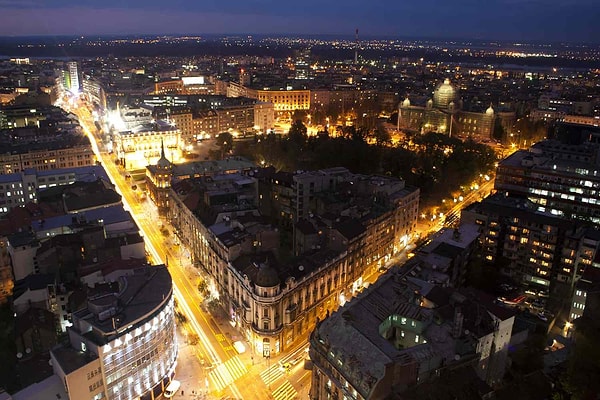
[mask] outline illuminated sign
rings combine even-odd
[[[183,77],[181,78],[184,85],[201,85],[205,84],[205,81],[204,76],[197,76],[193,77]]]

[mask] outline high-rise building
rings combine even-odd
[[[310,56],[311,54],[310,49],[306,49],[301,51],[296,58],[295,63],[295,79],[305,80],[310,78]]]
[[[577,282],[585,268],[592,264],[600,248],[600,235],[597,229],[537,209],[537,205],[526,199],[510,197],[496,194],[466,208],[461,212],[461,223],[474,223],[480,226],[480,240],[482,256],[485,262],[499,264],[499,273],[511,277],[523,287],[530,296],[555,299],[562,301],[570,296],[573,286]]]
[[[66,88],[73,93],[78,93],[80,90],[79,78],[78,63],[75,61],[69,61],[67,64],[69,79],[69,86]]]
[[[497,191],[510,195],[527,198],[537,205],[539,211],[545,211],[557,216],[576,219],[600,225],[600,166],[599,146],[593,143],[571,144],[562,143],[555,140],[545,140],[534,145],[528,150],[519,150],[500,162],[498,167],[494,186]]]

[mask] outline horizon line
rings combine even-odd
[[[225,33],[195,33],[188,32],[184,33],[109,33],[71,34],[64,33],[58,34],[46,34],[6,35],[0,34],[0,39],[10,38],[14,39],[25,38],[31,38],[62,37],[68,38],[111,37],[145,37],[149,36],[156,37],[166,36],[167,37],[190,36],[214,36],[218,37],[237,36],[253,36],[266,38],[271,37],[296,38],[307,37],[344,37],[354,41],[354,33],[348,33],[253,33],[249,32]],[[427,40],[444,41],[466,41],[489,42],[500,42],[504,44],[557,44],[600,45],[600,42],[565,40],[556,40],[544,41],[540,39],[521,40],[515,39],[485,38],[473,38],[454,36],[443,37],[441,36],[422,36],[379,34],[364,34],[360,36],[364,39],[409,40],[423,41]]]

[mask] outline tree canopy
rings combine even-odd
[[[337,166],[343,166],[356,173],[388,175],[404,179],[408,184],[421,188],[422,203],[436,203],[453,191],[484,173],[488,173],[496,160],[493,150],[488,146],[471,141],[464,141],[436,133],[418,135],[402,145],[396,146],[371,146],[366,141],[366,131],[350,127],[345,128],[346,135],[334,138],[324,134],[305,138],[303,124],[296,122],[290,130],[292,137],[280,138],[274,135],[260,136],[254,143],[246,142],[236,145],[236,152],[257,162],[264,161],[280,170],[292,171],[300,169],[307,170],[321,169]],[[383,144],[384,136],[379,140]]]

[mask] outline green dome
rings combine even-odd
[[[445,79],[444,82],[437,86],[434,92],[433,100],[433,104],[435,108],[446,109],[451,102],[456,102],[458,98],[458,93],[456,89],[452,86],[449,79]]]

